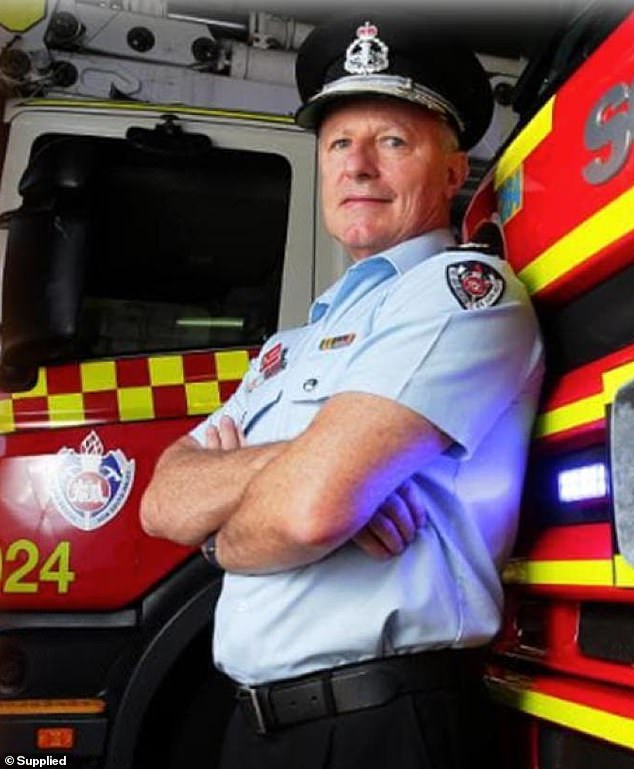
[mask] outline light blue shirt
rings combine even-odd
[[[191,433],[202,444],[205,428],[226,413],[243,427],[250,445],[294,438],[305,429],[329,397],[341,392],[364,392],[390,398],[421,414],[454,440],[453,447],[432,461],[422,464],[415,477],[426,503],[427,521],[403,553],[386,561],[375,561],[351,542],[311,565],[279,573],[249,576],[227,573],[215,614],[214,655],[216,665],[238,682],[251,684],[275,680],[365,659],[432,648],[477,646],[489,641],[499,628],[502,599],[499,571],[513,544],[528,440],[542,378],[542,349],[537,322],[525,290],[505,261],[457,247],[448,231],[436,230],[356,263],[311,306],[309,325],[277,334],[268,340],[233,397]],[[470,283],[463,277],[477,261],[486,271]]]

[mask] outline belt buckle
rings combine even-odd
[[[257,734],[262,735],[267,734],[267,728],[261,704],[258,695],[258,688],[244,685],[241,685],[238,690],[238,700],[248,702],[250,706],[249,713],[254,716],[254,726]]]

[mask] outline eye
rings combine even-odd
[[[349,147],[351,142],[349,138],[340,137],[333,140],[329,143],[328,148],[330,150],[340,150]]]
[[[381,144],[389,148],[398,148],[402,147],[406,145],[406,141],[402,137],[395,135],[388,135],[381,137]]]

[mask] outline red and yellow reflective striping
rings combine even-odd
[[[21,430],[63,427],[117,421],[124,422],[183,416],[205,415],[219,407],[235,391],[257,349],[242,349],[93,361],[39,369],[36,385],[31,390],[18,393],[0,393],[0,433],[6,434]]]

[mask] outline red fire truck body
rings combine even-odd
[[[69,405],[61,416],[69,423],[77,422],[82,426],[62,427],[63,443],[69,457],[79,456],[79,464],[64,475],[65,488],[59,488],[58,499],[69,498],[68,510],[89,516],[105,506],[109,492],[106,478],[86,465],[86,452],[81,452],[81,444],[92,431],[103,444],[98,453],[102,455],[112,446],[135,459],[134,474],[138,483],[132,483],[125,503],[138,510],[141,493],[162,448],[194,426],[201,419],[188,413],[187,394],[193,387],[218,388],[220,399],[225,400],[238,383],[240,374],[248,360],[249,350],[224,352],[129,358],[99,363],[113,374],[110,382],[96,377],[91,385],[87,379],[88,363],[40,368],[38,384],[27,393],[5,397],[5,413],[12,416],[15,432],[5,432],[6,450],[0,469],[0,484],[2,488],[4,593],[2,601],[3,611],[56,610],[114,610],[137,600],[147,589],[192,552],[187,548],[181,548],[143,534],[133,516],[117,516],[107,520],[107,548],[95,547],[94,528],[82,530],[58,513],[42,518],[42,500],[47,498],[52,456],[60,459],[60,431],[54,432],[54,420],[60,415],[50,403],[78,403],[74,413]],[[136,407],[123,412],[126,419],[122,421],[122,402],[130,392],[140,400]],[[161,367],[173,366],[171,382],[157,380],[156,361]],[[232,379],[217,379],[226,375],[226,361],[233,362]],[[37,454],[33,454],[33,430],[37,428]],[[113,552],[121,568],[112,570]],[[49,424],[53,429],[41,430],[42,424]],[[143,419],[143,430],[135,429]]]
[[[493,240],[530,289],[541,321],[547,350],[547,378],[528,467],[520,535],[514,556],[505,572],[507,599],[505,623],[488,676],[492,690],[503,706],[500,712],[526,752],[507,746],[504,766],[578,769],[591,766],[634,766],[634,647],[631,640],[634,618],[634,562],[629,531],[634,514],[628,496],[634,473],[626,453],[630,383],[634,376],[634,325],[631,320],[631,290],[634,259],[634,153],[631,146],[634,121],[634,16],[626,7],[603,9],[597,3],[584,11],[562,35],[524,83],[524,102],[532,105],[472,200],[463,225],[468,240]]]

